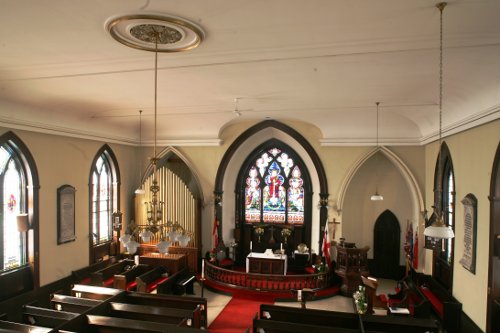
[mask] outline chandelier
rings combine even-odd
[[[438,189],[437,202],[434,207],[436,218],[432,225],[425,228],[424,235],[436,239],[450,239],[454,237],[454,233],[452,229],[444,224],[444,215],[442,207],[442,200],[441,196],[442,186],[442,178],[440,175],[437,180],[436,188]],[[446,2],[442,2],[436,5],[440,12],[440,38],[439,61],[439,135],[438,172],[442,174],[442,158],[441,154],[442,136],[442,126],[443,82],[443,10],[447,4]]]
[[[128,15],[112,19],[107,25],[108,32],[118,41],[130,47],[142,50],[153,51],[155,55],[154,74],[154,142],[153,155],[150,159],[150,166],[152,166],[152,181],[149,189],[150,195],[150,200],[145,202],[147,226],[141,229],[139,236],[143,242],[148,243],[156,236],[159,241],[156,245],[160,253],[167,253],[169,245],[178,240],[180,245],[186,246],[190,238],[185,232],[184,228],[178,223],[173,223],[165,220],[164,202],[159,199],[160,188],[157,177],[158,156],[157,151],[157,117],[158,83],[158,52],[179,52],[193,49],[200,44],[204,36],[203,31],[196,25],[181,18],[163,15],[140,15]],[[130,235],[124,234],[123,240],[128,252],[133,255],[139,245]],[[140,132],[140,146],[142,143],[142,122]],[[136,193],[143,194],[142,186]],[[131,234],[139,232],[137,226]]]

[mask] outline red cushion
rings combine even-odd
[[[442,318],[444,317],[444,313],[443,304],[439,298],[430,290],[427,288],[420,288],[422,292],[429,300],[440,317]]]
[[[307,267],[304,269],[306,273],[311,274],[315,274],[315,269],[311,266],[309,267]]]
[[[234,261],[230,259],[226,259],[228,258],[224,259],[220,261],[219,262],[219,266],[225,267],[230,266],[232,266],[234,263]]]
[[[135,289],[137,284],[136,281],[134,281],[132,282],[128,284],[127,283],[126,289],[127,291],[131,291],[131,290]]]
[[[382,295],[378,295],[380,301],[384,303],[387,303],[388,302],[388,298],[387,297],[385,294],[380,294]]]
[[[91,279],[92,278],[88,277],[83,279],[78,283],[81,284],[89,284],[91,283]]]
[[[157,288],[158,284],[160,284],[168,280],[168,277],[163,277],[159,279],[148,285],[146,290],[148,293],[151,292]]]
[[[107,287],[109,286],[113,286],[114,282],[114,277],[112,277],[108,279],[104,281],[103,280],[103,285]]]

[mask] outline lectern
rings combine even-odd
[[[361,283],[361,276],[368,276],[369,272],[367,260],[367,253],[370,248],[366,246],[362,248],[356,248],[353,243],[348,247],[344,243],[336,245],[337,255],[337,265],[335,273],[341,277],[342,283],[340,290],[342,295],[347,296],[352,296],[352,293],[356,291]]]

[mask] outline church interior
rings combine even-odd
[[[311,332],[500,332],[500,20],[500,2],[488,0],[408,0],[352,1],[330,0],[300,1],[157,0],[17,1],[3,1],[0,22],[0,332]]]

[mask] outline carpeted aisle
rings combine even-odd
[[[258,313],[260,304],[274,304],[274,299],[268,296],[258,296],[234,295],[232,298],[223,310],[211,324],[208,328],[211,333],[244,333],[248,327],[252,328],[252,320],[256,313]]]

